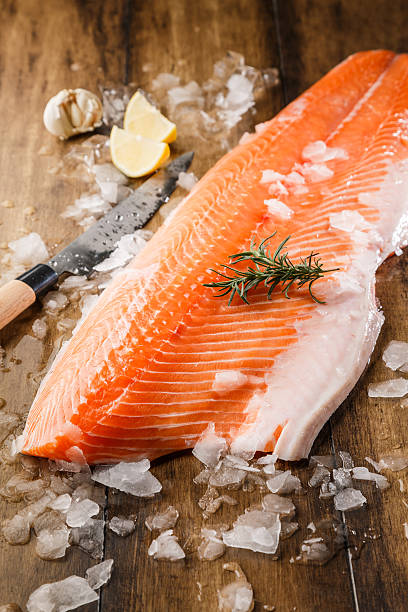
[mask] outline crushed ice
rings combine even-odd
[[[122,537],[126,537],[135,531],[136,524],[133,520],[121,517],[114,516],[109,522],[109,527],[111,531]]]
[[[363,494],[358,490],[351,488],[345,488],[338,492],[334,497],[334,502],[336,510],[343,511],[348,511],[363,507],[363,506],[367,501]]]
[[[393,340],[389,343],[384,351],[383,356],[383,360],[386,366],[394,371],[398,369],[404,371],[408,371],[405,369],[408,364],[408,343],[406,342]]]
[[[71,576],[61,581],[42,585],[31,594],[27,603],[27,608],[28,612],[66,612],[74,609],[78,607],[98,600],[98,595],[89,585],[86,579],[76,576]]]
[[[276,552],[278,546],[281,527],[279,516],[277,513],[260,510],[247,510],[244,514],[239,516],[233,524],[233,529],[223,533],[223,541],[228,547],[243,548],[262,553],[272,554]]]
[[[111,576],[114,561],[113,559],[109,559],[87,569],[86,574],[86,579],[89,585],[92,589],[96,590],[98,589],[109,581]]]
[[[215,428],[213,423],[210,423],[192,450],[194,456],[208,467],[215,467],[218,463],[221,456],[227,451],[227,443],[225,439],[215,433]]]
[[[389,397],[391,398],[396,397],[400,398],[405,396],[408,392],[408,379],[401,378],[398,378],[376,383],[370,383],[368,386],[368,397],[382,397],[384,398]]]
[[[177,185],[187,191],[191,191],[194,187],[196,184],[198,179],[197,178],[194,174],[193,172],[187,173],[182,171],[179,175],[177,182]]]
[[[179,512],[172,506],[168,506],[168,508],[163,512],[150,515],[146,518],[145,523],[146,527],[151,531],[156,530],[167,530],[173,528],[176,524],[179,516]]]
[[[232,562],[223,565],[223,569],[234,572],[236,576],[236,580],[218,590],[218,605],[220,612],[251,612],[254,605],[253,590],[251,585],[246,578],[245,574],[237,563]]]
[[[179,544],[177,537],[173,534],[173,530],[169,529],[161,533],[157,538],[153,540],[148,550],[148,555],[158,560],[163,560],[176,561],[185,558],[185,553]]]
[[[130,494],[141,497],[152,497],[162,489],[160,482],[149,472],[150,463],[147,459],[143,459],[142,461],[130,463],[122,462],[110,467],[96,467],[92,475],[93,480],[109,487],[112,487]]]

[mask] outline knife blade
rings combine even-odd
[[[112,253],[121,237],[144,227],[175,190],[179,174],[188,170],[194,155],[193,151],[180,156],[158,171],[87,230],[46,263],[37,265],[17,278],[0,288],[0,330],[33,303],[38,295],[46,291],[55,285],[61,275],[65,273],[90,276],[96,265],[104,260]]]

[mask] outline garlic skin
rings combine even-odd
[[[100,99],[90,91],[79,88],[74,90],[70,89],[66,89],[62,90],[48,101],[43,114],[43,121],[47,130],[61,139],[67,139],[74,135],[91,131],[102,124],[102,105]]]

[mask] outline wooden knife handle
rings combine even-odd
[[[0,330],[36,301],[36,293],[29,285],[19,280],[12,280],[0,288]]]
[[[33,268],[0,288],[0,330],[35,302],[37,295],[47,290],[53,286],[58,279],[58,275],[52,267],[47,264],[38,264]]]

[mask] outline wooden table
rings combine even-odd
[[[82,86],[97,91],[97,82],[131,82],[148,88],[155,73],[174,72],[186,80],[202,81],[210,75],[214,63],[229,49],[242,53],[249,64],[258,67],[279,66],[283,85],[271,91],[270,101],[259,120],[269,118],[346,56],[361,49],[388,48],[397,51],[406,51],[408,6],[405,0],[186,0],[153,0],[146,2],[131,0],[46,0],[1,0],[0,73],[1,95],[0,148],[0,200],[11,199],[15,208],[0,208],[0,242],[12,240],[30,231],[38,231],[52,249],[73,239],[77,230],[58,215],[79,193],[79,184],[64,181],[46,172],[49,158],[37,155],[42,145],[53,147],[54,156],[62,156],[63,146],[44,131],[40,117],[46,100],[61,88]],[[123,612],[216,611],[216,589],[231,579],[222,570],[223,561],[238,560],[254,588],[257,610],[263,610],[263,604],[275,605],[277,612],[342,611],[407,611],[408,547],[401,524],[408,521],[408,509],[403,505],[397,477],[408,485],[406,473],[391,476],[392,487],[382,495],[367,485],[368,510],[349,513],[346,520],[351,540],[355,530],[362,541],[364,534],[381,533],[381,538],[367,543],[357,560],[345,549],[323,568],[288,563],[301,541],[300,532],[287,541],[280,560],[242,550],[229,549],[224,557],[212,563],[202,563],[193,554],[182,563],[158,563],[146,556],[150,538],[142,523],[157,503],[107,492],[105,516],[137,514],[137,532],[125,541],[106,531],[105,558],[115,558],[115,569],[110,585],[102,590],[100,603],[82,608],[88,612]],[[367,382],[388,377],[380,358],[385,344],[392,339],[407,340],[406,309],[407,294],[406,273],[408,259],[406,255],[388,260],[378,274],[377,293],[387,318],[370,365],[362,379],[319,436],[312,452],[325,455],[336,449],[346,449],[359,461],[397,448],[406,453],[408,438],[407,410],[399,407],[399,401],[367,399]],[[83,576],[91,560],[77,549],[70,549],[62,562],[46,562],[35,558],[32,545],[12,547],[0,542],[0,605],[15,601],[23,607],[30,593],[38,586],[74,574]],[[200,493],[191,480],[198,470],[196,461],[189,455],[163,461],[153,470],[164,484],[160,507],[164,508],[170,498],[182,514],[176,531],[182,543],[201,516],[196,503]],[[40,355],[29,353],[2,379],[0,396],[7,399],[7,411],[26,413],[38,384],[29,375]],[[29,330],[34,311],[3,331],[0,342],[10,352],[21,336]],[[299,520],[302,525],[325,515],[327,506],[307,496],[299,502]],[[215,161],[209,158],[196,160],[194,170],[200,174]],[[0,503],[2,517],[15,514],[11,504]],[[9,477],[13,469],[3,465],[2,480]],[[202,598],[198,601],[198,581],[202,586]],[[35,206],[34,216],[26,213],[29,206]],[[302,471],[302,464],[293,468]]]

